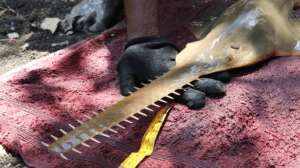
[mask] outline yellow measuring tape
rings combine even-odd
[[[158,112],[148,128],[146,132],[143,137],[140,149],[138,152],[134,152],[125,159],[119,167],[120,168],[134,168],[147,156],[151,155],[154,149],[155,141],[162,124],[163,124],[164,121],[167,114],[172,107],[178,103],[176,103],[173,102],[168,104]]]

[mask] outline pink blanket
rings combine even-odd
[[[64,160],[59,156],[50,154],[40,141],[50,143],[54,141],[49,135],[61,137],[60,128],[67,131],[71,130],[67,123],[78,126],[76,119],[86,122],[85,114],[92,117],[92,111],[101,112],[100,108],[108,108],[108,104],[112,104],[121,99],[116,65],[122,54],[126,41],[126,27],[118,27],[102,34],[88,39],[45,57],[13,70],[0,77],[0,142],[5,146],[21,154],[26,164],[33,167],[117,167],[132,152],[138,150],[143,135],[158,109],[153,112],[146,112],[149,117],[140,117],[139,121],[132,120],[133,124],[124,123],[126,130],[116,128],[119,134],[108,133],[112,138],[99,137],[103,143],[87,142],[92,148],[80,146],[76,148],[84,154],[67,153],[68,160]],[[254,66],[237,71],[232,71],[235,77],[226,85],[228,89],[227,94],[222,97],[207,98],[206,106],[200,110],[189,110],[186,106],[176,105],[170,113],[157,140],[154,153],[140,164],[139,168],[149,168],[162,167],[166,168],[183,167],[267,167],[277,166],[294,167],[300,165],[299,151],[300,147],[300,84],[300,57],[282,57],[275,59],[269,60]],[[186,43],[196,40],[184,27],[186,23],[195,19],[208,7],[213,10],[225,9],[224,5],[209,3],[203,5],[184,0],[170,3],[166,0],[162,0],[159,4],[161,35],[173,41],[183,50]]]

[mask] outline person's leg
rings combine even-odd
[[[135,37],[144,36],[159,36],[158,19],[157,4],[157,0],[123,0],[124,2],[126,19],[127,23],[127,41]]]

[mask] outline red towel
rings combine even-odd
[[[66,156],[73,159],[65,160],[59,156],[48,153],[40,141],[50,143],[54,141],[49,135],[62,136],[58,128],[70,131],[67,122],[77,126],[76,118],[86,123],[87,120],[84,115],[93,116],[92,111],[101,112],[100,108],[108,108],[108,104],[112,104],[121,99],[116,65],[122,54],[126,41],[126,27],[118,27],[102,34],[88,39],[45,57],[13,70],[0,77],[0,142],[5,146],[21,154],[26,164],[33,167],[111,167],[118,166],[133,151],[137,151],[143,135],[158,109],[153,112],[147,112],[148,117],[141,116],[139,121],[133,120],[133,124],[124,123],[126,130],[116,128],[119,134],[109,133],[113,138],[101,138],[102,143],[87,142],[91,147],[79,146],[75,148],[84,154],[76,154],[70,151]],[[239,73],[226,85],[228,89],[227,94],[223,97],[207,98],[206,105],[202,110],[189,110],[186,106],[176,105],[170,113],[157,140],[153,155],[142,162],[139,167],[144,168],[165,167],[163,168],[184,167],[265,167],[279,165],[294,167],[300,165],[299,147],[300,141],[300,106],[300,57],[283,57],[266,61],[258,65],[243,69],[243,73]],[[163,36],[173,41],[182,49],[188,43],[196,40],[184,27],[187,22],[201,18],[201,14],[208,9],[222,12],[226,5],[210,2],[204,5],[191,2],[187,0],[175,1],[163,0],[158,3],[160,31]]]

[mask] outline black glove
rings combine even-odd
[[[125,51],[122,57],[117,66],[117,70],[120,76],[120,80],[121,90],[122,95],[126,96],[131,95],[127,92],[133,92],[137,90],[133,87],[136,86],[141,87],[140,83],[149,83],[148,79],[152,80],[156,79],[155,76],[160,76],[164,73],[168,71],[175,66],[176,62],[175,61],[177,55],[180,50],[173,42],[165,38],[159,37],[147,36],[134,38],[128,41],[125,47]],[[221,95],[225,93],[226,89],[225,85],[221,82],[217,80],[206,78],[200,78],[201,80],[194,83],[194,88],[188,87],[185,88],[186,90],[177,100],[192,109],[199,108],[203,107],[205,103],[205,94],[210,95]],[[227,71],[222,73],[216,73],[210,76],[211,78],[220,79],[223,81],[227,81],[230,79],[230,75]]]

